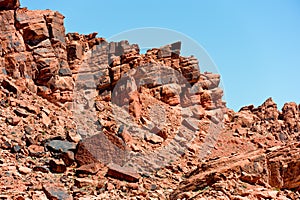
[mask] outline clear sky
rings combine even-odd
[[[57,10],[66,16],[65,23],[67,32],[76,32],[83,33],[98,32],[101,37],[109,38],[121,32],[137,28],[150,27],[158,27],[170,29],[180,32],[192,38],[206,50],[217,66],[223,82],[228,107],[238,110],[242,106],[252,104],[257,106],[263,103],[268,97],[273,97],[280,109],[285,102],[294,101],[300,103],[300,10],[300,0],[209,0],[205,1],[199,0],[187,0],[183,1],[169,0],[131,0],[127,1],[119,0],[87,0],[83,1],[73,0],[21,0],[21,5],[30,9],[46,9]]]

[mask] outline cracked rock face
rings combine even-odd
[[[276,103],[270,98],[257,108],[252,105],[246,106],[235,112],[227,108],[222,99],[223,91],[220,87],[220,75],[207,72],[202,73],[199,68],[199,61],[193,56],[187,57],[180,55],[181,41],[149,50],[145,54],[141,54],[138,44],[131,44],[127,41],[109,42],[93,33],[86,35],[75,33],[65,34],[64,16],[57,12],[49,10],[40,10],[32,11],[21,7],[18,0],[1,0],[0,5],[0,181],[0,198],[6,199],[215,199],[300,199],[300,145],[300,106],[293,102],[287,103],[279,111]]]

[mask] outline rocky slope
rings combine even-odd
[[[185,57],[180,55],[181,42],[177,42],[155,49],[150,49],[144,54],[140,54],[138,45],[125,42],[109,42],[93,33],[89,35],[74,33],[65,34],[63,21],[64,17],[60,13],[48,10],[42,11],[33,11],[20,7],[18,0],[5,0],[0,3],[0,122],[0,199],[300,199],[300,134],[300,106],[295,103],[286,103],[280,112],[271,98],[258,107],[250,106],[243,107],[238,113],[228,109],[222,99],[223,91],[219,87],[220,75],[199,71],[198,60],[194,57]]]

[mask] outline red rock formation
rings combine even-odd
[[[181,183],[175,192],[171,195],[171,199],[186,198],[195,195],[199,198],[207,196],[198,192],[209,186],[209,190],[229,191],[223,195],[225,195],[230,199],[234,199],[237,195],[249,198],[259,198],[259,194],[253,194],[246,192],[246,188],[232,192],[230,188],[235,186],[229,186],[228,182],[233,182],[234,179],[237,184],[243,184],[251,186],[258,185],[266,188],[289,189],[294,189],[299,190],[300,173],[299,168],[300,164],[299,159],[299,150],[300,146],[296,143],[282,147],[278,146],[264,150],[259,150],[237,156],[226,157],[210,161],[197,167],[196,171],[192,171],[187,179]],[[213,195],[210,197],[219,197]]]
[[[108,198],[117,199],[137,198],[142,199],[282,199],[300,199],[300,169],[299,156],[300,106],[295,103],[286,103],[280,112],[271,98],[258,107],[246,106],[235,112],[227,108],[222,100],[223,92],[219,85],[221,75],[200,72],[197,58],[180,56],[181,43],[177,42],[159,48],[149,49],[145,54],[141,54],[138,46],[127,41],[109,42],[97,37],[97,33],[86,35],[71,33],[65,35],[64,18],[60,13],[48,10],[32,11],[21,7],[18,0],[5,0],[0,2],[0,180],[0,199],[104,199]]]

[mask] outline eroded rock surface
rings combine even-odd
[[[46,10],[32,11],[21,7],[18,0],[5,0],[0,2],[0,178],[0,199],[218,199],[300,199],[300,193],[300,145],[300,106],[293,102],[286,103],[280,111],[271,98],[256,108],[252,105],[243,107],[238,113],[228,109],[222,99],[223,91],[219,86],[220,75],[206,72],[201,74],[198,59],[192,56],[188,57],[180,55],[181,42],[177,42],[149,50],[142,55],[137,44],[131,44],[127,41],[109,42],[102,38],[98,38],[96,33],[85,35],[74,33],[65,34],[64,16],[57,12]]]

